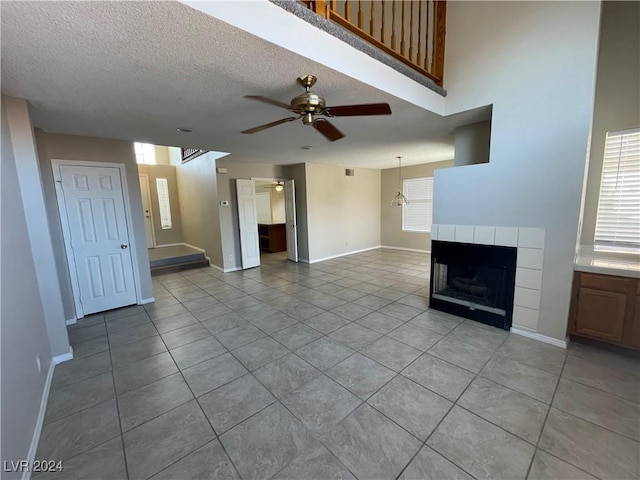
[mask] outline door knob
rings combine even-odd
[[[128,247],[128,245],[126,244],[121,244],[120,248],[123,249],[127,249]]]

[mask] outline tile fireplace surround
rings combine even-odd
[[[516,277],[514,297],[513,322],[513,328],[533,333],[537,331],[538,323],[544,251],[545,228],[459,225],[432,224],[432,240],[485,245],[517,247]]]

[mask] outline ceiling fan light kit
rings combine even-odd
[[[314,75],[304,75],[297,80],[306,89],[304,93],[293,98],[289,104],[263,96],[247,95],[246,98],[279,107],[290,111],[298,115],[298,117],[289,117],[242,131],[245,134],[252,134],[281,124],[290,122],[301,118],[304,125],[313,127],[326,138],[332,142],[342,138],[346,136],[324,117],[362,116],[385,115],[391,115],[391,108],[387,103],[361,104],[331,107],[327,107],[325,99],[310,91],[311,87],[318,81]]]

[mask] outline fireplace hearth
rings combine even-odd
[[[430,300],[430,308],[477,321],[503,329],[509,330],[512,324],[514,297],[517,248],[510,247],[439,241],[432,241]]]

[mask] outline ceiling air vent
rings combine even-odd
[[[355,170],[353,169],[345,169],[345,175],[348,176],[354,176],[355,174]]]

